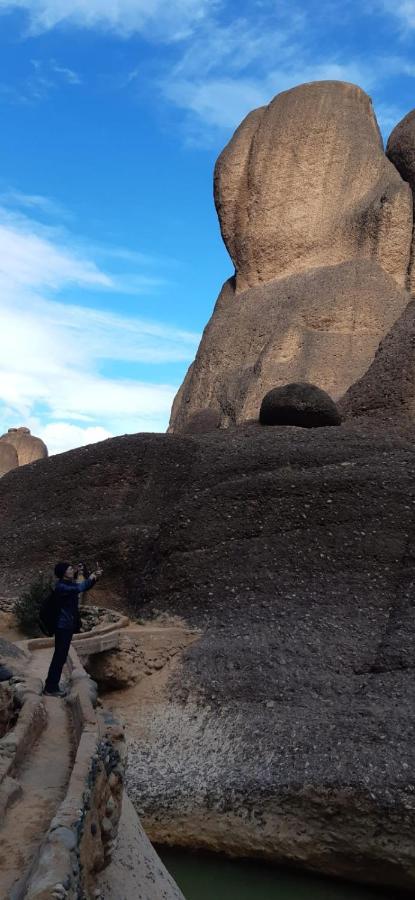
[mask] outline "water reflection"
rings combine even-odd
[[[158,847],[157,851],[182,891],[187,900],[385,900],[386,896],[385,892],[372,888],[367,888],[314,876],[306,873],[295,873],[270,866],[264,863],[243,861],[232,861],[221,857],[196,855],[178,850],[172,850]]]

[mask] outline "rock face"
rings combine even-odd
[[[403,178],[411,187],[414,197],[415,187],[415,110],[412,110],[395,128],[389,138],[386,151],[387,155]],[[412,250],[408,286],[413,296],[415,289],[415,274],[414,267],[415,245],[413,245]]]
[[[171,419],[171,432],[192,431],[193,415],[208,406],[218,415],[222,427],[257,417],[264,394],[273,387],[296,381],[316,383],[336,401],[363,375],[373,359],[381,338],[387,333],[408,303],[409,295],[373,261],[354,260],[338,266],[317,269],[306,275],[297,275],[252,288],[236,296],[234,278],[226,283],[217,302],[213,315],[205,330],[197,355],[173,404]]]
[[[192,366],[173,404],[170,432],[196,431],[200,411],[212,410],[219,418],[219,428],[256,416],[263,395],[273,387],[292,381],[308,381],[319,385],[337,400],[368,369],[380,341],[406,306],[412,239],[413,206],[411,189],[385,155],[370,98],[355,85],[327,81],[307,84],[278,95],[269,105],[253,112],[245,119],[218,160],[215,171],[215,197],[222,235],[235,266],[235,277],[224,285]]]
[[[24,427],[10,428],[7,433],[0,437],[0,453],[3,444],[8,444],[15,448],[17,454],[19,466],[25,465],[47,457],[48,453],[47,447],[42,440],[32,435],[29,428]]]
[[[0,443],[0,477],[6,474],[13,469],[18,467],[19,464],[18,459],[17,452],[13,446],[7,443]]]
[[[81,554],[105,563],[105,588],[122,606],[126,598],[141,618],[175,614],[202,633],[187,649],[154,702],[150,674],[147,703],[138,712],[133,693],[124,705],[130,735],[128,787],[151,839],[271,859],[384,885],[415,887],[413,772],[415,764],[415,619],[413,601],[415,570],[415,428],[374,428],[368,424],[306,431],[252,425],[196,436],[139,435],[115,439],[16,470],[0,482],[0,592],[14,591],[42,568],[47,572],[56,558]]]
[[[266,394],[262,401],[259,416],[261,425],[268,426],[281,426],[285,425],[311,428],[315,427],[336,426],[341,425],[341,418],[335,403],[331,399],[329,395],[316,386],[305,383],[295,383],[272,389]]]
[[[352,385],[340,402],[339,407],[345,419],[361,418],[368,419],[383,424],[397,421],[403,424],[415,423],[415,301],[411,301],[401,316],[381,343],[372,364],[362,378]]]
[[[218,160],[215,171],[215,199],[223,238],[235,266],[237,292],[264,282],[317,267],[338,264],[356,257],[377,259],[383,269],[404,287],[408,266],[409,243],[411,238],[412,201],[409,189],[386,157],[370,98],[357,86],[336,81],[322,81],[303,85],[277,95],[268,106],[254,111],[242,123]]]

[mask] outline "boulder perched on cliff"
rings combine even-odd
[[[0,477],[6,474],[13,469],[18,467],[19,463],[16,449],[12,445],[0,442]]]
[[[306,383],[294,383],[275,388],[268,392],[262,400],[259,417],[261,425],[268,426],[286,425],[304,427],[308,428],[341,425],[341,419],[336,405],[327,393],[316,386]]]
[[[235,265],[237,292],[261,283],[316,267],[337,264],[356,257],[374,259],[403,287],[407,271],[412,230],[412,199],[408,186],[385,156],[382,141],[370,98],[356,85],[333,81],[322,81],[302,85],[277,95],[268,106],[257,109],[244,120],[219,158],[215,169],[215,199],[223,238]]]
[[[206,328],[196,357],[175,399],[172,410],[170,430],[176,433],[185,431],[197,411],[208,406],[217,414],[222,427],[256,418],[264,394],[273,387],[291,382],[306,381],[318,385],[337,401],[355,381],[365,373],[373,359],[381,339],[389,330],[408,303],[409,295],[372,260],[353,260],[340,265],[316,269],[309,273],[275,281],[235,294],[235,279],[225,282],[211,319]]]
[[[189,424],[197,411],[211,409],[219,418],[219,428],[255,417],[262,398],[270,388],[293,381],[317,383],[336,400],[368,369],[379,343],[411,299],[406,290],[411,254],[413,211],[411,190],[384,152],[370,98],[355,85],[327,81],[303,85],[278,95],[268,106],[252,112],[243,122],[219,158],[215,170],[215,198],[222,234],[235,266],[235,277],[225,282],[195,359],[175,400],[169,430],[176,433],[192,429]]]
[[[0,444],[5,443],[10,445],[15,448],[17,454],[19,466],[25,465],[47,457],[48,453],[47,447],[41,439],[32,435],[30,429],[26,427],[21,427],[17,428],[10,428],[7,433],[0,437]]]
[[[413,773],[415,765],[415,612],[412,593],[415,576],[415,429],[375,428],[370,425],[308,430],[248,425],[198,436],[140,435],[114,439],[18,469],[0,481],[0,593],[14,592],[57,559],[79,554],[104,562],[105,575],[97,589],[100,603],[105,590],[120,607],[127,603],[142,618],[176,616],[202,633],[187,647],[168,678],[165,667],[146,677],[147,697],[136,702],[142,682],[128,689],[122,711],[130,737],[128,788],[152,840],[276,860],[376,883],[415,890],[415,870]],[[151,679],[159,679],[156,700]]]
[[[415,193],[415,110],[411,110],[404,118],[394,129],[389,138],[386,151],[387,155],[403,178],[411,186],[413,197]],[[409,276],[409,288],[414,295],[415,287],[415,244],[413,244],[411,256],[411,260]]]

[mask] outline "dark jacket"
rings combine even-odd
[[[77,628],[79,620],[78,595],[92,588],[96,582],[95,578],[89,578],[84,581],[78,583],[63,579],[58,581],[55,587],[56,600],[60,607],[60,611],[56,628],[60,628],[75,631]]]

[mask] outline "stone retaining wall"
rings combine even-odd
[[[29,751],[45,726],[47,716],[45,706],[42,699],[42,682],[35,678],[26,678],[22,675],[13,677],[9,683],[9,693],[16,711],[18,710],[16,723],[13,728],[7,731],[0,740],[0,816],[4,815],[7,806],[18,790],[18,786],[14,778],[15,771]]]
[[[66,795],[51,825],[26,891],[26,900],[92,900],[96,895],[96,874],[111,861],[121,808],[126,747],[123,728],[111,717],[93,709],[96,698],[95,685],[82,668],[76,650],[72,646],[68,663],[71,674],[71,687],[69,699],[73,716],[75,738],[77,745],[75,760]]]

